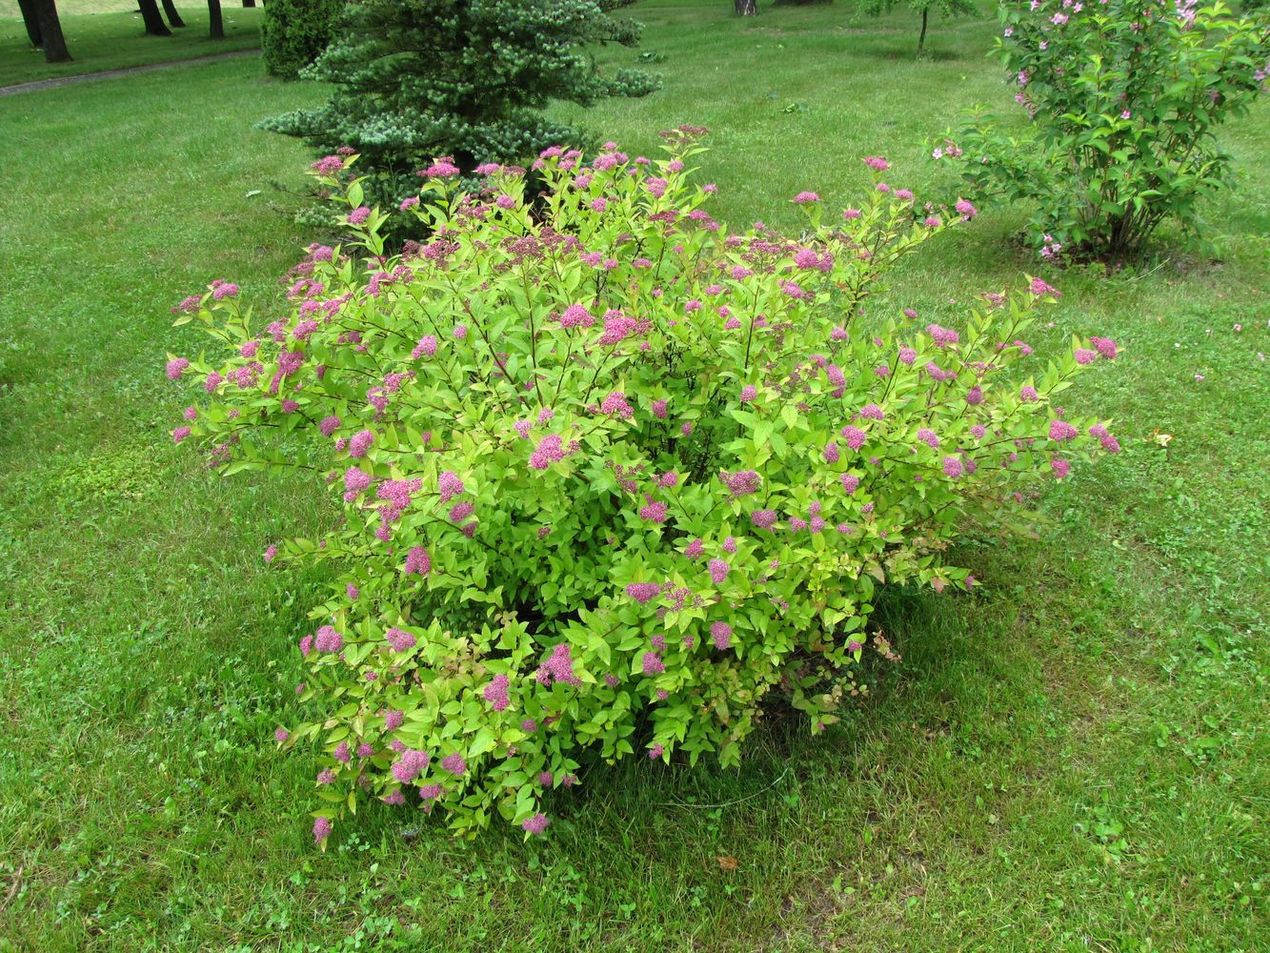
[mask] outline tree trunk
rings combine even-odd
[[[39,21],[39,15],[34,0],[19,0],[19,5],[29,39],[32,46],[37,48],[42,46],[42,38]]]
[[[156,0],[138,0],[139,9],[143,18],[146,34],[154,36],[172,36],[171,32],[164,22]]]
[[[220,0],[208,0],[209,18],[209,36],[213,39],[222,39],[225,37]]]
[[[171,27],[178,28],[184,28],[186,25],[183,21],[172,0],[161,0],[162,4],[163,10]]]
[[[256,0],[242,0],[242,6],[245,8],[256,8]]]
[[[919,56],[924,52],[924,42],[927,30],[929,7],[923,7],[921,13],[922,14],[921,27],[917,52]]]
[[[756,0],[734,0],[735,11],[737,15],[744,16],[753,16],[758,14]]]
[[[46,61],[50,63],[67,62],[71,60],[61,27],[54,0],[32,0],[37,15]]]

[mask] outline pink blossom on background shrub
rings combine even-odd
[[[272,322],[257,334],[236,298],[207,295],[177,322],[204,321],[220,339],[215,358],[171,358],[198,397],[183,447],[202,446],[216,467],[315,470],[329,485],[344,519],[320,539],[282,543],[279,566],[318,561],[332,569],[331,590],[302,638],[304,718],[277,736],[282,747],[316,750],[326,799],[313,836],[323,845],[352,797],[419,806],[467,834],[496,815],[533,837],[547,831],[544,792],[576,786],[582,764],[643,754],[652,762],[710,754],[735,765],[762,698],[793,704],[818,729],[837,720],[860,686],[859,650],[872,642],[867,619],[881,585],[962,585],[970,573],[945,561],[961,526],[1013,526],[1026,487],[1076,473],[1088,456],[1119,448],[1106,425],[1050,403],[1078,374],[1108,367],[1116,346],[1101,337],[1033,362],[1016,340],[1054,296],[1029,285],[966,309],[936,308],[922,321],[886,296],[884,282],[896,261],[961,220],[899,189],[871,190],[842,217],[822,196],[800,202],[808,221],[795,240],[765,226],[732,233],[714,220],[686,170],[701,146],[683,129],[668,134],[669,158],[636,163],[557,149],[539,159],[541,215],[493,214],[499,195],[527,204],[520,170],[489,169],[485,193],[469,195],[438,159],[420,180],[424,241],[389,256],[372,222],[357,243],[306,256]]]

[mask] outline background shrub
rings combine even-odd
[[[1103,258],[1116,258],[1137,251],[1167,217],[1189,229],[1196,229],[1199,197],[1228,184],[1229,159],[1214,134],[1229,117],[1245,112],[1265,85],[1270,21],[1264,12],[1236,18],[1222,2],[1200,7],[1195,2],[1161,3],[1156,0],[1115,0],[1073,4],[1071,0],[1039,0],[1035,3],[1007,2],[1000,7],[1005,34],[998,41],[1001,60],[1031,121],[1023,130],[992,116],[977,116],[964,127],[953,150],[964,152],[965,187],[973,195],[1036,203],[1028,236],[1047,258],[1061,251]]]
[[[552,143],[581,140],[579,131],[548,119],[542,110],[555,99],[587,105],[609,95],[643,95],[655,88],[656,79],[638,70],[620,70],[610,76],[600,73],[587,47],[597,43],[638,44],[639,24],[610,14],[634,0],[360,0],[350,6],[337,39],[306,75],[335,85],[331,100],[317,108],[294,111],[264,122],[262,127],[300,138],[325,154],[347,147],[359,152],[363,186],[373,201],[389,209],[418,189],[417,173],[439,155],[446,155],[467,175],[483,162],[524,162]]]
[[[339,19],[346,7],[346,0],[269,0],[264,9],[261,31],[261,41],[265,66],[268,73],[281,78],[294,79],[326,49],[336,30]]]
[[[474,831],[494,813],[536,835],[545,829],[548,792],[576,784],[584,760],[712,754],[732,765],[768,698],[784,700],[821,730],[861,688],[855,677],[881,585],[972,586],[968,570],[945,564],[944,552],[963,524],[1008,528],[1035,481],[1061,478],[1088,448],[1118,449],[1105,424],[1073,416],[1054,402],[1081,370],[1116,353],[1114,342],[1097,338],[1039,362],[1024,339],[1034,308],[1056,293],[1037,278],[1015,294],[988,293],[957,331],[877,303],[872,296],[894,263],[950,224],[946,216],[883,181],[858,207],[833,210],[810,192],[793,197],[808,215],[799,240],[764,229],[730,234],[703,207],[713,188],[689,181],[696,129],[668,133],[669,158],[628,157],[611,144],[591,159],[553,147],[535,164],[549,187],[531,215],[521,170],[488,166],[480,194],[462,192],[456,166],[436,162],[413,209],[432,240],[384,258],[380,222],[355,180],[345,194],[348,221],[362,236],[357,248],[312,247],[292,277],[290,314],[261,329],[236,304],[237,287],[222,281],[180,305],[184,321],[202,320],[222,357],[169,360],[169,378],[194,377],[198,395],[173,439],[198,439],[221,469],[302,467],[324,475],[342,502],[344,522],[321,540],[294,539],[266,552],[267,560],[333,562],[340,580],[299,642],[310,671],[298,694],[310,715],[278,740],[321,750],[315,837],[323,843],[336,816],[356,808],[358,793],[445,812],[456,831]],[[330,189],[356,160],[331,156],[317,164]],[[880,178],[888,163],[869,158]]]

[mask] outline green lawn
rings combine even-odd
[[[205,4],[177,2],[177,7],[187,27],[173,30],[170,37],[146,36],[139,12],[125,0],[105,4],[92,0],[57,4],[72,62],[49,65],[40,50],[31,47],[16,3],[9,0],[0,11],[0,86],[4,86],[85,73],[186,59],[258,47],[262,8],[244,8],[227,2],[222,5],[225,39],[213,40],[208,37],[208,11]]]
[[[1270,118],[1265,104],[1227,133],[1241,188],[1204,209],[1214,256],[1168,246],[1145,268],[1108,277],[1092,269],[1043,272],[1065,295],[1040,337],[1110,333],[1125,354],[1082,381],[1082,401],[1114,420],[1125,451],[1048,493],[1042,539],[967,538],[957,556],[985,582],[973,597],[929,596],[892,604],[880,620],[904,655],[850,720],[815,740],[777,722],[756,738],[740,771],[670,769],[646,761],[587,772],[582,789],[554,806],[551,837],[532,844],[497,826],[473,844],[456,843],[421,815],[374,807],[342,826],[325,856],[310,843],[311,763],[274,754],[272,727],[287,722],[299,665],[293,646],[321,580],[264,570],[259,552],[279,534],[306,531],[326,515],[323,490],[308,483],[213,477],[167,439],[181,397],[162,377],[164,353],[197,347],[198,333],[171,327],[170,304],[221,276],[267,311],[304,236],[271,181],[295,186],[308,155],[296,143],[250,129],[256,118],[321,98],[316,87],[266,82],[256,60],[236,60],[14,97],[0,111],[0,154],[7,172],[0,229],[0,951],[300,950],[984,950],[1249,951],[1266,949],[1270,778],[1266,647],[1270,535],[1266,532],[1270,329]],[[793,225],[789,196],[806,187],[841,202],[867,181],[859,156],[882,151],[894,160],[893,183],[929,192],[938,180],[927,142],[973,101],[1009,102],[986,58],[993,22],[934,23],[931,60],[914,61],[912,16],[853,22],[846,6],[774,9],[747,23],[729,17],[729,4],[650,1],[635,8],[649,25],[643,48],[664,54],[665,90],[644,100],[607,103],[586,115],[589,126],[635,150],[653,150],[659,128],[690,121],[714,128],[702,175],[719,183],[718,217]],[[891,300],[948,325],[973,293],[1013,283],[1040,266],[1009,242],[1026,210],[994,211],[926,246],[897,279]]]

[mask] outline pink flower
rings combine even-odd
[[[168,379],[174,381],[179,380],[189,365],[188,359],[181,357],[177,357],[167,362],[165,370]]]
[[[1091,337],[1090,341],[1101,356],[1109,360],[1114,360],[1118,354],[1117,346],[1114,340],[1108,338],[1098,337]]]
[[[920,428],[917,433],[917,439],[934,449],[938,449],[940,445],[940,441],[937,435],[931,430],[927,428]]]
[[[265,563],[269,564],[276,558],[278,550],[276,545],[270,544],[265,550],[263,556]]]
[[[792,201],[796,204],[806,204],[819,202],[820,198],[817,193],[809,191],[804,191],[797,194]]]
[[[343,637],[333,626],[326,625],[319,628],[316,634],[314,645],[319,653],[330,654],[339,652],[343,647]]]
[[[431,178],[450,178],[459,175],[460,170],[453,162],[452,156],[443,156],[434,158],[433,163],[420,173],[422,177]]]
[[[565,328],[582,327],[591,327],[595,322],[595,317],[586,307],[580,304],[574,304],[567,307],[560,317],[561,326]]]
[[[710,631],[712,640],[715,648],[722,651],[730,648],[733,631],[730,625],[721,621],[717,621],[711,624]]]
[[[386,640],[395,652],[406,652],[413,648],[417,643],[415,636],[403,630],[394,627],[388,629],[385,636]]]
[[[359,458],[365,455],[374,441],[374,434],[368,430],[362,430],[355,434],[349,439],[348,446],[348,451],[351,457],[355,458]]]
[[[343,171],[344,167],[343,159],[337,155],[328,155],[310,164],[311,168],[320,174],[329,176],[339,172]]]
[[[425,576],[429,574],[432,568],[430,556],[425,548],[421,546],[415,546],[409,550],[406,559],[404,569],[405,574]]]
[[[539,680],[549,685],[552,680],[576,686],[581,684],[581,680],[574,674],[571,647],[568,642],[562,642],[555,645],[550,656],[544,661],[539,670]]]
[[[371,209],[366,206],[360,206],[349,213],[347,217],[347,222],[352,225],[360,225],[367,221],[371,213]]]
[[[544,813],[536,813],[522,822],[522,828],[528,833],[535,836],[542,835],[550,824],[549,818]]]
[[[400,758],[391,766],[391,772],[395,780],[403,784],[410,783],[426,768],[430,761],[429,755],[424,751],[413,749],[403,749],[400,753]]]
[[[286,742],[290,736],[288,731],[284,728],[280,727],[275,730],[274,736],[276,741],[280,744]]]
[[[444,504],[454,497],[465,492],[464,484],[458,475],[452,471],[442,471],[438,478],[438,491],[440,502]]]
[[[954,330],[946,328],[934,323],[927,325],[926,331],[938,347],[948,347],[956,344],[960,342],[959,334]]]
[[[750,403],[757,397],[757,387],[754,385],[746,385],[742,387],[739,398],[741,403]]]
[[[870,169],[880,172],[887,171],[890,167],[889,163],[884,157],[878,156],[867,156],[862,160]]]
[[[490,704],[494,711],[499,712],[504,711],[509,705],[509,676],[500,673],[494,677],[492,681],[486,685],[483,691],[483,697]]]
[[[661,588],[657,583],[631,583],[626,586],[626,593],[639,604],[645,604],[659,595]]]
[[[751,522],[756,528],[763,529],[769,529],[777,523],[778,515],[775,510],[769,509],[762,509],[751,512],[750,517]]]
[[[173,442],[179,444],[191,435],[192,429],[188,426],[181,426],[176,428],[172,432],[172,436]]]
[[[339,417],[331,415],[322,419],[319,424],[319,429],[324,436],[329,437],[334,431],[340,427],[341,421]]]
[[[663,673],[665,670],[665,665],[663,661],[657,653],[650,651],[644,653],[641,659],[643,675],[650,677]]]
[[[313,829],[313,836],[317,844],[322,844],[329,836],[333,829],[331,822],[326,816],[320,816],[314,820]]]
[[[730,570],[729,564],[725,561],[717,559],[711,559],[708,564],[708,569],[712,582],[716,585],[720,585],[726,580]]]
[[[685,548],[684,555],[690,558],[696,558],[700,556],[704,553],[704,544],[703,540],[699,538],[695,538]]]
[[[1074,352],[1074,357],[1077,363],[1081,365],[1087,365],[1093,363],[1099,355],[1097,351],[1083,348],[1077,348]]]
[[[1065,459],[1056,456],[1050,461],[1051,470],[1056,479],[1064,479],[1070,474],[1070,463]]]
[[[1034,386],[1030,385],[1024,385],[1020,390],[1020,400],[1025,403],[1039,401],[1039,396]]]
[[[963,464],[959,457],[955,456],[945,456],[942,462],[942,468],[945,475],[950,478],[954,479],[962,475],[964,471]]]
[[[646,521],[658,524],[662,524],[666,521],[668,514],[668,508],[666,503],[659,501],[651,501],[638,510],[638,514],[640,518]]]
[[[467,772],[467,766],[464,758],[459,753],[452,753],[441,760],[441,767],[448,772],[457,776],[461,776]]]
[[[411,359],[416,360],[424,356],[430,357],[436,354],[438,346],[438,341],[436,337],[432,335],[425,335],[419,339],[416,346],[411,353]]]
[[[630,420],[634,414],[634,410],[627,401],[624,393],[616,391],[608,394],[601,403],[600,412],[605,415],[618,417],[624,420]]]
[[[843,473],[840,477],[840,482],[844,490],[848,495],[853,494],[858,487],[860,482],[859,476],[847,473]]]
[[[959,198],[954,207],[958,214],[962,216],[963,220],[969,221],[977,215],[978,211],[972,203],[963,198]]]
[[[1049,428],[1048,435],[1050,439],[1059,442],[1070,440],[1078,436],[1078,430],[1072,425],[1065,421],[1056,419],[1051,422]]]
[[[848,446],[854,451],[859,450],[867,440],[867,433],[863,430],[853,425],[846,425],[841,429],[840,434],[845,440]]]
[[[1060,296],[1059,292],[1040,278],[1032,278],[1029,287],[1032,294],[1039,297],[1046,296],[1056,298]]]
[[[371,485],[372,477],[356,467],[349,467],[344,473],[345,500],[350,502]]]
[[[734,472],[733,473],[721,472],[720,477],[734,497],[740,497],[758,492],[761,485],[761,478],[757,472],[752,470]]]
[[[659,399],[652,402],[651,407],[651,411],[655,417],[662,419],[666,418],[668,411],[668,401]]]
[[[551,434],[542,438],[531,455],[529,461],[529,466],[536,470],[545,470],[552,462],[556,462],[566,457],[562,439],[559,435]]]

